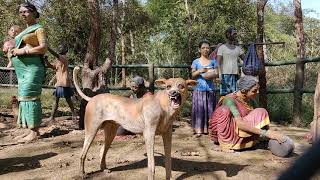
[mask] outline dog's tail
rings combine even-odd
[[[78,84],[78,81],[77,76],[80,69],[80,67],[76,66],[73,70],[73,81],[76,89],[78,93],[81,97],[87,101],[89,101],[91,98],[84,94],[80,88]]]

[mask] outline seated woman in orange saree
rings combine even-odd
[[[218,104],[209,121],[209,137],[215,144],[219,144],[221,150],[226,151],[240,150],[254,146],[258,141],[259,137],[266,137],[271,139],[275,139],[281,142],[285,141],[284,136],[273,131],[269,130],[268,131],[270,122],[268,112],[263,108],[258,108],[254,109],[249,103],[249,101],[255,98],[259,92],[259,86],[257,78],[252,76],[245,76],[239,79],[238,86],[239,90],[225,96],[220,99]]]

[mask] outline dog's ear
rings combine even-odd
[[[192,87],[197,85],[197,81],[195,80],[189,80],[191,79],[187,80],[186,81],[187,86]]]
[[[166,82],[167,80],[163,78],[156,80],[155,83],[157,87],[161,88],[165,88]]]

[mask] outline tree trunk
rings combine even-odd
[[[192,46],[193,42],[192,41],[192,30],[191,32],[192,28],[193,20],[192,15],[190,11],[189,4],[188,5],[188,0],[184,0],[185,4],[185,8],[187,13],[188,21],[186,22],[188,22],[187,26],[188,30],[187,28],[188,40],[188,61],[191,63],[193,59]]]
[[[300,126],[302,122],[302,93],[304,81],[304,65],[303,60],[305,57],[305,41],[303,27],[303,18],[301,6],[301,0],[294,0],[295,12],[295,19],[296,17],[295,23],[296,31],[297,51],[296,74],[295,78],[294,93],[293,115],[293,124],[297,126]]]
[[[116,19],[118,12],[118,0],[113,0],[112,18],[112,26],[110,28],[110,35],[111,37],[109,49],[110,49],[109,53],[109,57],[112,62],[115,62],[116,58],[116,52],[115,54],[116,46],[116,35],[117,23]]]
[[[98,0],[88,0],[87,2],[89,10],[89,15],[91,27],[87,48],[87,52],[86,53],[84,62],[84,66],[82,70],[82,82],[83,92],[87,95],[91,97],[99,93],[107,92],[106,78],[105,75],[107,71],[111,66],[111,61],[108,57],[102,67],[97,67],[98,57],[98,53],[100,48],[101,34],[101,23],[99,3]],[[79,128],[82,129],[84,128],[84,118],[85,108],[87,103],[85,100],[81,100],[80,111]]]
[[[124,22],[125,14],[125,0],[122,0],[122,6],[121,11],[122,11],[120,19],[120,23],[117,29],[118,29],[118,33],[120,34],[120,38],[121,54],[121,65],[125,65],[126,64],[125,51],[125,41],[124,26],[125,20]],[[124,68],[121,69],[122,81],[122,87],[125,87],[126,85],[126,69]]]
[[[100,27],[101,22],[99,4],[98,0],[88,0],[89,15],[91,27],[88,43],[87,47],[87,51],[85,57],[84,63],[84,67],[82,71],[82,84],[83,88],[86,88],[92,90],[98,88],[100,84],[104,85],[104,82],[99,82],[97,78],[97,76],[99,72],[94,69],[98,66],[97,62],[98,58],[98,54],[100,47],[101,29],[101,25]]]
[[[260,88],[259,92],[260,92],[259,98],[259,102],[261,107],[267,108],[267,99],[266,72],[264,64],[265,60],[264,59],[264,54],[263,45],[257,45],[257,53],[262,65],[261,71],[259,75],[259,82]],[[264,39],[264,9],[266,4],[268,0],[259,0],[257,3],[257,43],[263,43]]]
[[[135,49],[134,36],[132,30],[129,30],[130,38],[131,51],[132,57],[135,61],[136,58]]]
[[[113,0],[112,18],[112,25],[110,29],[111,39],[110,44],[110,52],[109,56],[112,62],[116,62],[117,61],[116,56],[116,38],[117,40],[116,32],[118,24],[117,22],[118,10],[118,0]],[[114,74],[114,82],[112,83],[116,84],[117,82],[117,78],[118,74],[117,73],[117,69],[115,69]]]
[[[87,51],[85,57],[84,63],[89,65],[90,68],[94,68],[97,64],[98,50],[99,52],[100,42],[101,33],[100,18],[100,12],[98,0],[88,0],[87,2],[89,10],[89,15],[91,27],[88,43],[87,47]]]
[[[315,90],[314,99],[314,110],[313,123],[312,121],[313,126],[311,126],[311,132],[314,132],[314,136],[313,141],[316,142],[319,138],[319,128],[320,124],[319,120],[320,116],[320,84],[320,71],[318,71],[318,75],[317,82]]]
[[[125,53],[125,37],[123,33],[120,34],[121,50],[121,64],[124,65],[126,64]],[[126,87],[126,69],[124,68],[121,69],[122,79],[122,87]]]

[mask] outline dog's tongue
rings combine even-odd
[[[174,106],[179,106],[179,101],[177,97],[172,97],[170,98],[171,100],[171,105]]]
[[[174,106],[177,104],[176,101],[176,99],[171,99],[171,105]]]

